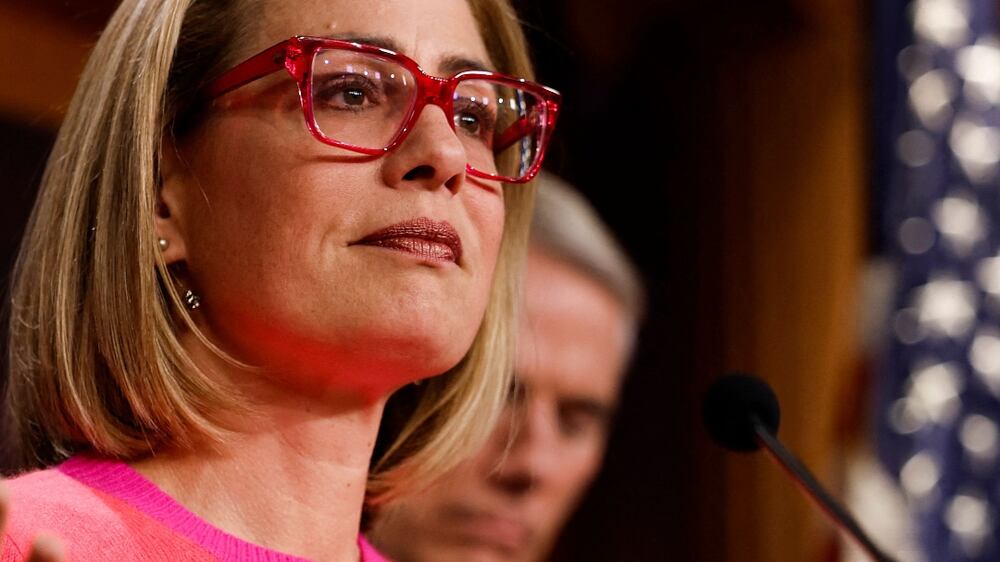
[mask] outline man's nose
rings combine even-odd
[[[558,422],[556,409],[540,400],[529,398],[508,407],[509,430],[506,436],[502,435],[500,447],[502,452],[505,443],[509,443],[491,477],[493,483],[508,494],[523,495],[542,486],[552,478],[558,477],[557,461],[559,457],[558,442]]]

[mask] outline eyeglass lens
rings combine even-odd
[[[318,50],[313,62],[311,90],[314,118],[320,133],[328,139],[361,147],[379,149],[389,145],[401,129],[416,100],[416,79],[406,68],[389,59],[370,54],[338,49]],[[466,149],[469,164],[474,170],[513,179],[524,177],[538,158],[546,121],[544,100],[531,92],[488,79],[472,78],[460,81],[454,93],[452,116],[454,130]]]

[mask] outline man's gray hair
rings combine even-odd
[[[588,201],[576,190],[563,180],[547,172],[542,172],[537,183],[538,187],[531,229],[530,245],[555,259],[563,261],[603,286],[623,305],[634,335],[644,314],[646,298],[642,280],[636,268],[608,228]]]

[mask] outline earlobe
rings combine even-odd
[[[171,139],[165,136],[162,145],[160,163],[160,181],[154,213],[154,224],[160,252],[168,265],[183,261],[187,258],[183,225],[183,199],[185,174],[183,161]]]

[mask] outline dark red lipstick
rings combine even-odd
[[[353,244],[368,245],[408,252],[434,260],[458,262],[462,254],[461,240],[455,228],[446,221],[437,221],[422,217],[392,225],[367,235]]]

